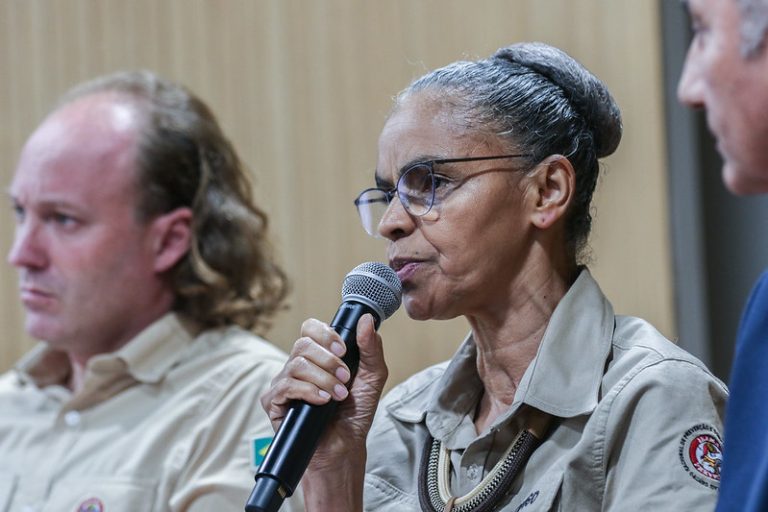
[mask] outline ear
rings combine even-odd
[[[191,209],[185,207],[175,209],[152,220],[152,248],[154,259],[154,270],[158,273],[162,273],[170,269],[187,254],[191,247],[192,233],[191,225],[192,215]]]
[[[535,205],[531,212],[531,222],[540,229],[548,229],[566,214],[575,190],[575,171],[571,163],[564,155],[551,155],[541,162],[533,177],[533,184],[536,188],[534,193]]]

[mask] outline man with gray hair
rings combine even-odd
[[[678,88],[679,99],[688,106],[706,109],[708,126],[717,140],[717,148],[724,161],[722,172],[724,183],[731,192],[738,195],[768,193],[768,50],[766,46],[766,30],[768,26],[768,0],[687,0],[694,33]],[[756,285],[744,311],[738,335],[730,385],[731,394],[726,417],[723,468],[717,511],[759,512],[768,510],[768,387],[768,277],[765,272]]]
[[[286,297],[286,279],[270,251],[266,215],[252,200],[247,171],[207,105],[188,90],[148,72],[126,72],[99,78],[72,89],[32,134],[22,150],[9,191],[16,222],[15,238],[7,259],[18,271],[20,298],[26,312],[25,331],[42,342],[0,379],[0,509],[17,511],[108,512],[209,512],[241,509],[252,487],[254,467],[272,435],[271,424],[256,403],[287,356],[250,330],[264,326]],[[301,510],[299,497],[286,510]]]

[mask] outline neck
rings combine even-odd
[[[477,371],[485,390],[478,405],[475,422],[478,432],[482,432],[512,404],[521,379],[537,352],[547,326],[554,310],[572,283],[575,273],[563,274],[553,271],[537,276],[526,275],[523,279],[524,285],[515,287],[510,296],[515,298],[502,307],[486,315],[475,315],[468,318],[477,348]]]
[[[90,357],[82,357],[72,354],[68,354],[71,370],[66,385],[75,394],[82,390],[84,383],[87,363]]]
[[[78,393],[84,385],[87,365],[91,358],[97,355],[116,352],[141,333],[145,329],[168,312],[170,308],[158,308],[150,314],[146,314],[136,321],[120,325],[119,329],[107,332],[103,330],[98,333],[98,337],[93,337],[86,343],[77,344],[78,349],[65,350],[71,366],[71,372],[67,382],[67,387],[74,393]]]

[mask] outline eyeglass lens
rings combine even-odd
[[[417,216],[422,216],[429,212],[433,205],[435,193],[434,186],[434,180],[431,165],[419,163],[409,168],[402,174],[397,183],[397,194],[404,208],[411,214]],[[364,191],[355,202],[364,228],[369,235],[378,237],[378,227],[388,207],[392,195],[380,189],[369,189]]]
[[[425,215],[432,207],[434,200],[434,177],[431,166],[427,164],[416,164],[405,171],[398,180],[397,187],[398,196],[403,203],[404,206],[412,215],[419,216]]]
[[[389,201],[389,197],[387,193],[379,189],[368,189],[363,192],[355,202],[360,216],[361,222],[366,232],[371,236],[378,237],[378,227],[388,207]]]

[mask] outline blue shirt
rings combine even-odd
[[[768,512],[768,272],[764,272],[755,286],[743,314],[737,340],[730,385],[730,396],[726,414],[722,478],[717,512]]]

